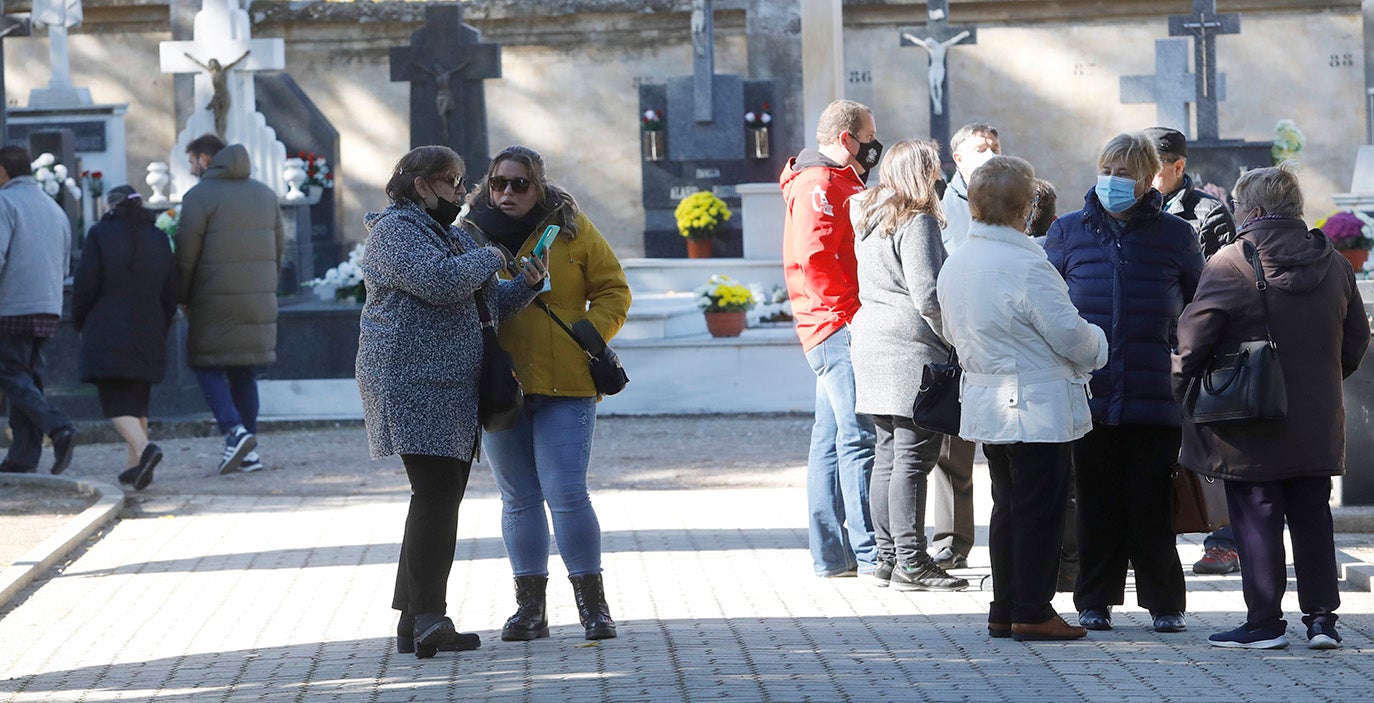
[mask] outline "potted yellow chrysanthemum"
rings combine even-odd
[[[694,290],[698,305],[703,311],[709,332],[716,337],[735,337],[740,335],[746,324],[746,313],[758,302],[753,292],[747,287],[724,275],[713,275],[706,284]]]
[[[679,233],[686,239],[688,258],[707,258],[711,256],[712,242],[722,224],[729,220],[733,214],[724,201],[709,191],[699,191],[683,198],[675,208],[675,217]]]

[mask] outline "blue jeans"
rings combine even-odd
[[[554,537],[569,576],[601,573],[601,537],[599,523],[589,497],[586,480],[596,416],[596,399],[534,395],[526,397],[526,405],[515,425],[506,431],[483,433],[483,444],[503,501],[502,530],[504,544],[515,576],[547,576],[550,539],[545,502],[552,513]]]
[[[866,573],[875,569],[877,552],[873,526],[869,511],[869,485],[874,462],[875,432],[872,418],[855,413],[855,386],[850,354],[850,334],[848,328],[843,328],[806,353],[807,360],[817,377],[815,412],[808,462],[807,488],[809,512],[809,543],[816,573],[821,576],[832,576],[855,568]]]
[[[226,434],[236,426],[241,425],[250,433],[256,434],[256,424],[259,408],[259,400],[256,382],[256,368],[251,366],[230,366],[226,367],[193,367],[193,371],[221,433]]]
[[[1228,525],[1217,529],[1208,535],[1204,540],[1204,548],[1210,548],[1219,546],[1235,550],[1237,547],[1231,525]]]
[[[41,457],[43,437],[72,424],[65,415],[48,404],[43,391],[44,360],[42,348],[48,339],[21,335],[2,334],[0,338],[0,393],[7,399],[9,406],[9,423],[13,437],[3,463],[16,469],[35,470]]]

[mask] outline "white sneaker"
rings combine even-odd
[[[250,450],[242,459],[239,470],[244,473],[259,471],[265,468],[258,454],[255,450]]]
[[[218,470],[221,475],[235,472],[239,470],[245,456],[256,447],[256,438],[240,425],[235,427],[226,435],[225,448]]]

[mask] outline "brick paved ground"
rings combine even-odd
[[[396,490],[333,496],[281,489],[282,475],[327,473],[294,465],[262,480],[263,495],[251,495],[255,476],[207,480],[199,468],[185,468],[208,486],[238,485],[238,494],[154,493],[53,578],[42,580],[0,616],[0,701],[546,701],[1195,700],[1226,701],[1361,700],[1374,691],[1374,600],[1368,592],[1343,592],[1344,649],[1317,653],[1300,646],[1268,653],[1208,648],[1205,635],[1240,623],[1243,611],[1239,577],[1189,577],[1190,631],[1166,636],[1147,630],[1148,614],[1130,606],[1119,611],[1116,630],[1064,645],[987,639],[983,627],[989,592],[907,594],[874,588],[860,579],[821,580],[811,576],[805,545],[803,500],[796,467],[776,474],[771,484],[693,489],[687,473],[670,490],[607,489],[594,494],[605,535],[607,587],[622,637],[595,645],[582,640],[566,578],[555,558],[550,588],[552,638],[531,643],[500,643],[497,629],[512,609],[509,574],[499,538],[499,504],[481,477],[461,511],[459,552],[450,585],[450,613],[462,628],[482,633],[482,649],[423,661],[394,653],[394,615],[387,607],[406,501]],[[272,440],[276,447],[357,443],[355,439],[324,432]],[[637,463],[670,462],[651,447]],[[1199,555],[1195,544],[1180,545],[1186,563]],[[1289,638],[1303,644],[1301,625],[1290,624]],[[385,468],[354,461],[358,471],[383,472]],[[1073,607],[1065,595],[1055,605],[1067,615]],[[987,565],[986,552],[978,550],[973,565]],[[626,480],[611,470],[602,484]]]

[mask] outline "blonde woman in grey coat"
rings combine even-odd
[[[402,612],[397,631],[398,652],[427,658],[439,651],[469,650],[481,645],[476,634],[459,633],[445,613],[447,583],[455,549],[458,507],[464,493],[478,442],[478,384],[483,348],[475,291],[481,290],[493,320],[504,320],[528,304],[542,285],[546,269],[542,260],[526,261],[522,276],[502,283],[493,275],[507,263],[496,247],[483,247],[453,225],[465,193],[463,160],[447,146],[423,146],[400,158],[385,189],[392,203],[385,211],[366,215],[368,234],[362,265],[367,292],[362,318],[356,369],[372,459],[400,454],[412,488],[392,607]]]
[[[967,580],[949,575],[928,555],[924,523],[927,477],[938,460],[944,435],[915,426],[911,416],[924,364],[948,359],[950,349],[941,337],[941,318],[936,292],[937,275],[947,255],[940,236],[945,220],[935,185],[940,177],[938,147],[931,141],[905,140],[892,145],[880,167],[878,187],[855,196],[850,201],[858,266],[860,308],[851,326],[851,357],[855,375],[856,411],[873,416],[877,436],[869,496],[878,554],[875,585],[907,591],[920,590],[951,591],[968,587]]]

